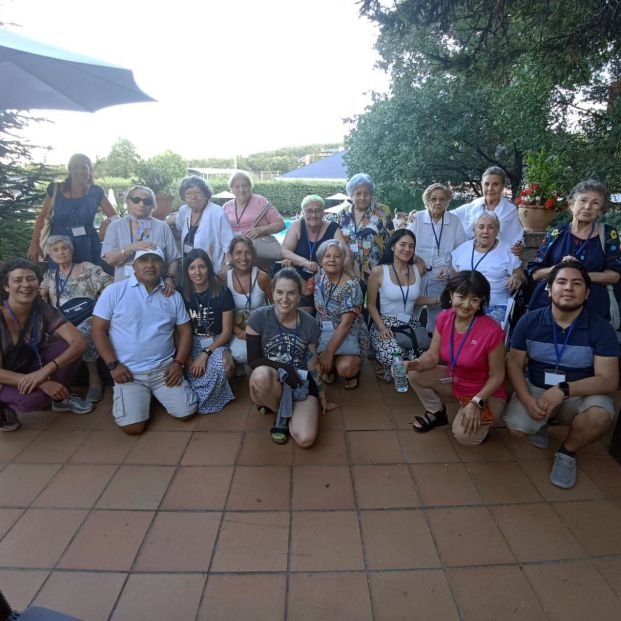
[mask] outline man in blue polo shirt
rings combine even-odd
[[[197,410],[197,400],[191,388],[183,376],[183,367],[190,353],[192,336],[190,319],[181,296],[175,291],[169,298],[164,295],[161,275],[166,264],[162,250],[157,247],[136,252],[133,265],[134,275],[128,279],[112,284],[104,290],[94,309],[92,325],[92,336],[98,352],[109,368],[114,382],[113,415],[117,424],[125,432],[131,434],[143,433],[148,420],[151,395],[155,396],[171,416],[183,420],[191,418]]]
[[[548,278],[547,290],[552,305],[529,312],[518,321],[512,339],[507,364],[507,373],[515,391],[507,407],[504,418],[511,434],[516,437],[528,436],[532,444],[539,448],[547,448],[549,441],[547,426],[550,417],[554,416],[570,424],[569,434],[556,453],[550,479],[553,484],[562,488],[572,488],[576,481],[576,452],[602,438],[608,430],[615,415],[612,396],[618,385],[618,346],[615,332],[608,322],[584,309],[591,281],[588,273],[578,261],[564,261],[555,266]]]

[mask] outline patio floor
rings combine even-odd
[[[421,408],[413,392],[402,395],[376,381],[371,365],[365,365],[361,386],[354,392],[331,385],[328,395],[341,406],[322,418],[318,444],[309,450],[273,445],[267,432],[272,421],[253,410],[244,385],[237,401],[218,414],[179,424],[155,407],[153,423],[143,437],[127,437],[115,428],[110,412],[111,390],[93,414],[82,416],[44,412],[21,416],[24,427],[19,432],[0,434],[0,588],[16,610],[37,603],[87,620],[314,621],[358,621],[524,619],[619,621],[621,606],[621,468],[600,444],[579,455],[579,482],[570,492],[555,488],[547,481],[554,449],[540,450],[510,439],[505,429],[495,429],[484,446],[469,449],[456,445],[446,428],[422,436],[413,432],[410,423]]]

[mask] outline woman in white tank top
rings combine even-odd
[[[437,303],[437,298],[429,299],[420,296],[421,288],[421,275],[414,261],[416,239],[413,233],[406,229],[399,229],[391,238],[379,265],[373,269],[368,281],[368,311],[373,321],[370,332],[371,341],[380,367],[376,371],[378,377],[389,384],[392,380],[391,371],[392,355],[394,351],[400,351],[405,360],[415,359],[420,353],[414,330],[419,326],[418,320],[414,318],[414,308],[417,303],[422,304]]]

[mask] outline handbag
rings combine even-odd
[[[257,259],[262,259],[268,261],[274,261],[282,259],[281,246],[275,236],[270,234],[252,240],[256,253]],[[263,217],[264,217],[271,206],[272,206],[269,200],[267,204],[253,224],[251,228],[255,228]]]
[[[610,323],[614,330],[619,330],[621,323],[621,316],[618,303],[614,292],[614,288],[611,284],[607,284],[606,287],[609,298],[609,305]],[[605,226],[600,223],[599,230],[599,237],[604,255],[606,251],[605,242]]]
[[[54,183],[54,186],[50,206],[44,218],[42,227],[39,236],[39,246],[42,256],[45,257],[45,246],[51,233],[55,201],[58,187],[58,183]]]
[[[57,307],[74,326],[77,326],[87,319],[92,315],[95,305],[95,300],[85,297],[76,297]]]

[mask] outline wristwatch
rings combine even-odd
[[[201,352],[206,354],[208,358],[213,354],[213,351],[208,348],[205,348],[201,350]]]
[[[120,363],[117,358],[111,362],[107,363],[106,364],[107,368],[111,371],[115,369]]]
[[[569,383],[565,381],[566,382],[561,382],[556,386],[563,392],[564,398],[565,399],[566,399],[570,397],[570,390]]]
[[[474,396],[471,400],[478,408],[482,410],[485,407],[486,403],[485,399],[482,398],[478,396]]]

